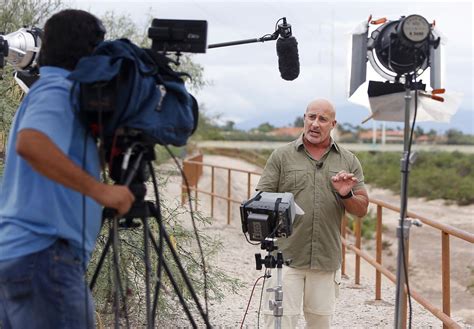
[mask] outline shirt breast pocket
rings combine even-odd
[[[286,192],[296,191],[304,189],[306,187],[308,180],[308,173],[306,168],[293,166],[288,168],[287,169],[285,175],[285,181],[284,188]]]

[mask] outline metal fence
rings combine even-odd
[[[202,154],[183,162],[184,171],[191,191],[194,192],[195,206],[198,206],[199,193],[210,196],[210,215],[214,218],[215,199],[225,200],[227,204],[227,224],[231,223],[231,213],[232,203],[240,205],[243,200],[238,200],[232,197],[232,173],[237,172],[247,174],[247,198],[251,198],[252,176],[260,176],[260,173],[240,169],[202,163]],[[375,258],[361,249],[362,239],[362,218],[355,218],[355,225],[353,234],[355,243],[349,242],[347,235],[349,231],[347,224],[347,217],[344,216],[341,227],[343,260],[342,267],[342,274],[346,273],[346,256],[348,248],[355,253],[355,271],[354,276],[355,284],[360,284],[360,268],[362,259],[375,268],[375,300],[382,300],[382,275],[396,284],[396,276],[382,265],[382,249],[383,235],[382,230],[383,220],[382,211],[386,209],[399,213],[399,208],[383,201],[369,198],[369,202],[377,207],[375,240],[376,244]],[[409,289],[411,296],[422,306],[443,322],[443,328],[461,328],[451,317],[451,310],[450,263],[451,257],[450,252],[451,238],[459,239],[474,245],[474,234],[432,220],[411,212],[407,212],[407,218],[416,219],[440,232],[441,248],[442,252],[441,259],[442,291],[442,310],[435,306],[413,289]],[[215,191],[215,173],[217,169],[227,171],[227,195],[222,195]],[[211,167],[211,191],[199,189],[199,179],[203,173],[203,167]],[[407,296],[405,291],[402,308],[403,312],[403,322],[406,328],[407,316]],[[182,194],[182,203],[186,196],[187,188],[183,181]],[[405,248],[407,263],[409,258],[409,242]]]

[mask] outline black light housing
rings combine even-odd
[[[398,81],[402,75],[420,75],[430,64],[430,52],[431,48],[435,49],[439,46],[440,38],[436,38],[432,32],[432,25],[423,17],[419,15],[411,15],[395,21],[388,21],[372,32],[367,44],[368,56],[370,63],[378,74],[387,79],[393,81]]]

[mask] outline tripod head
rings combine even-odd
[[[149,213],[145,199],[146,193],[146,187],[145,183],[150,177],[150,168],[147,163],[156,159],[154,148],[155,144],[150,137],[139,130],[127,128],[120,128],[112,138],[106,139],[104,143],[105,149],[105,155],[108,160],[108,166],[110,177],[118,184],[127,185],[136,198],[129,212],[122,217],[126,220],[120,222],[120,226],[126,228],[138,227],[140,224],[133,221],[134,218],[148,217]],[[103,218],[113,218],[114,216],[110,209],[105,209]]]
[[[284,264],[289,265],[291,262],[291,260],[284,261],[282,251],[278,251],[275,257],[272,253],[273,251],[278,250],[278,246],[275,245],[276,239],[274,238],[267,238],[261,242],[261,249],[267,251],[267,255],[262,259],[262,254],[255,254],[256,268],[257,270],[261,270],[265,265],[265,268],[270,269],[277,268],[281,269]]]

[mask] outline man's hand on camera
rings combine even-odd
[[[353,187],[358,183],[358,179],[353,175],[355,174],[348,173],[343,170],[338,173],[335,176],[331,177],[331,182],[333,186],[339,194],[344,196],[345,195],[349,194]]]
[[[135,199],[134,195],[132,193],[127,186],[119,185],[109,185],[100,183],[95,190],[93,197],[97,202],[105,207],[110,208],[117,210],[117,215],[123,215],[127,213],[130,209]]]

